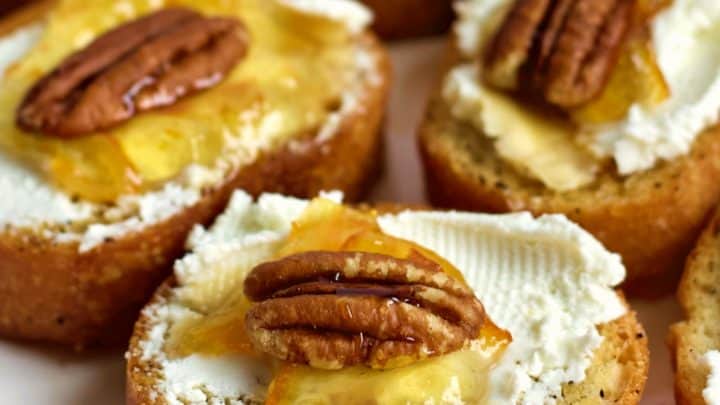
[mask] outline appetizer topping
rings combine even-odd
[[[461,349],[478,337],[485,321],[485,314],[482,305],[468,286],[444,273],[441,266],[419,255],[409,259],[400,259],[377,253],[311,251],[293,255],[255,267],[244,282],[245,296],[256,302],[247,313],[245,322],[248,334],[257,350],[290,362],[308,364],[316,368],[335,369],[361,364],[373,368],[392,368],[406,365],[425,358],[446,354]]]
[[[82,201],[113,204],[125,196],[159,190],[171,183],[198,189],[220,184],[231,172],[254,161],[262,151],[272,150],[292,139],[304,140],[319,134],[331,138],[336,128],[328,120],[354,100],[344,95],[354,93],[370,67],[359,63],[356,55],[366,55],[366,43],[349,34],[344,22],[313,14],[305,25],[302,10],[286,11],[291,7],[270,0],[185,0],[180,3],[189,10],[166,7],[159,15],[144,17],[161,7],[180,4],[174,1],[132,0],[133,7],[116,7],[117,0],[61,0],[53,9],[39,39],[25,55],[4,72],[0,80],[0,149],[38,174],[45,182]],[[106,122],[106,118],[120,120],[134,110],[135,115],[111,128],[72,138],[57,135],[52,129],[76,129]],[[27,96],[34,102],[21,110],[22,120],[56,135],[40,136],[17,125],[19,107]],[[129,72],[112,74],[130,59],[146,53],[152,54]],[[26,95],[39,79],[51,72],[43,85],[32,97]],[[125,24],[122,38],[107,39],[107,33]],[[161,21],[151,26],[136,25],[149,17]],[[65,62],[63,70],[58,67],[73,53],[78,66]],[[122,100],[126,85],[131,87],[133,97]],[[97,57],[78,59],[91,49]],[[160,70],[148,72],[146,64],[152,62]],[[78,54],[89,43],[102,36],[106,37]],[[236,63],[237,53],[247,52],[240,63]],[[94,105],[97,94],[102,93],[102,103]],[[151,108],[171,101],[175,104],[162,108]],[[181,97],[213,84],[191,96]],[[128,51],[120,56],[119,48]]]
[[[486,51],[484,62],[484,78],[490,84],[506,90],[527,90],[538,93],[548,103],[564,108],[578,107],[589,102],[603,90],[615,65],[632,21],[634,0],[517,0]]]
[[[479,3],[462,7],[458,30],[458,45],[468,61],[454,68],[447,77],[443,91],[454,118],[469,123],[492,141],[499,156],[525,176],[538,180],[554,191],[568,191],[592,184],[599,171],[612,170],[611,154],[615,153],[620,174],[625,174],[620,161],[639,159],[621,151],[650,144],[641,135],[619,143],[608,153],[605,144],[614,144],[618,136],[609,134],[629,125],[644,132],[636,117],[663,111],[658,107],[670,98],[670,88],[663,73],[656,56],[653,41],[656,34],[653,18],[671,4],[670,0],[504,0],[492,11]]]
[[[27,131],[39,131],[65,138],[72,138],[111,128],[129,119],[139,112],[174,104],[178,99],[215,85],[222,80],[225,76],[246,53],[248,45],[248,36],[244,26],[238,20],[229,18],[207,18],[191,10],[180,8],[164,9],[120,26],[102,35],[83,49],[70,55],[58,67],[42,78],[29,90],[17,111],[17,124]]]
[[[269,405],[309,403],[338,404],[366,404],[447,403],[449,395],[465,404],[485,403],[488,393],[489,375],[512,339],[508,332],[494,325],[457,269],[435,253],[415,243],[384,233],[372,211],[354,209],[324,198],[316,198],[301,210],[291,198],[265,195],[256,205],[243,202],[242,215],[237,211],[237,196],[231,204],[232,218],[227,213],[217,222],[241,227],[250,239],[233,239],[227,250],[217,249],[215,238],[207,239],[208,254],[179,262],[184,271],[176,267],[179,287],[176,297],[194,313],[170,327],[163,350],[171,360],[200,354],[197,358],[232,355],[230,362],[245,360],[271,365],[272,379],[262,402]],[[216,225],[211,232],[226,232],[229,228]],[[292,200],[292,205],[278,203]]]

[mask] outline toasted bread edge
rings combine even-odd
[[[713,219],[700,237],[697,245],[688,258],[678,290],[677,297],[685,315],[685,320],[671,326],[668,336],[668,342],[675,371],[675,392],[677,403],[685,405],[705,405],[702,392],[706,386],[709,370],[702,357],[708,350],[720,350],[720,330],[717,326],[720,312],[720,253],[720,209]]]

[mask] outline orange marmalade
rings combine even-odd
[[[632,28],[618,58],[617,64],[612,71],[608,82],[603,90],[596,99],[585,105],[570,111],[570,116],[576,123],[595,125],[619,120],[626,116],[631,106],[637,103],[646,107],[654,107],[660,104],[670,96],[670,90],[657,62],[652,46],[650,33],[647,23],[655,14],[670,4],[672,0],[637,0],[633,16]]]
[[[213,167],[220,156],[227,154],[244,161],[252,160],[259,148],[271,147],[295,135],[317,130],[331,111],[339,105],[342,93],[353,79],[355,44],[343,23],[317,15],[305,14],[279,2],[266,0],[97,0],[60,0],[49,16],[41,40],[19,61],[10,67],[2,79],[0,97],[0,150],[16,157],[42,174],[52,183],[69,194],[93,201],[113,201],[121,195],[153,189],[181,175],[184,169],[193,163]],[[226,79],[215,87],[187,98],[168,108],[142,113],[114,129],[71,140],[22,131],[15,126],[15,112],[23,97],[33,83],[60,63],[66,56],[85,46],[100,34],[121,24],[164,6],[184,6],[208,15],[225,15],[237,17],[247,26],[251,38],[247,56],[230,71]]]
[[[275,376],[268,391],[267,404],[290,404],[301,403],[324,404],[425,403],[430,400],[439,403],[450,394],[467,403],[482,403],[487,393],[488,372],[497,361],[510,340],[509,334],[486,320],[472,346],[450,354],[416,362],[408,366],[382,370],[354,367],[333,371],[322,370],[288,363],[276,363]],[[439,264],[446,273],[464,281],[461,273],[454,266],[431,251],[412,242],[387,235],[381,231],[374,213],[355,210],[321,198],[313,200],[293,225],[289,235],[276,252],[276,258],[299,252],[314,250],[337,251],[360,251],[386,254],[398,258],[420,255]],[[244,329],[244,318],[250,304],[239,288],[219,309],[208,315],[178,328],[166,345],[166,352],[174,358],[193,354],[214,355],[237,354],[255,355]]]

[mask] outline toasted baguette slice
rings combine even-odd
[[[383,39],[399,39],[438,34],[447,31],[454,16],[452,8],[452,0],[361,0],[373,10],[375,18],[373,28]]]
[[[603,403],[633,405],[639,403],[643,393],[649,368],[648,340],[643,327],[639,322],[634,311],[631,310],[622,293],[618,291],[618,296],[627,310],[626,314],[611,322],[597,326],[603,341],[595,351],[592,363],[586,371],[586,378],[581,382],[562,385],[562,398],[558,398],[558,404],[586,405]],[[180,305],[176,288],[180,286],[174,276],[170,276],[161,286],[141,313],[134,330],[126,357],[126,404],[134,405],[166,404],[167,400],[159,392],[164,386],[164,374],[167,370],[151,352],[157,350],[163,350],[171,325],[159,327],[158,314],[167,314],[173,306]],[[400,204],[381,204],[373,209],[380,214],[397,214],[406,210],[424,210],[423,207],[407,206]],[[226,403],[241,400],[248,404],[260,403],[254,398],[225,398]],[[193,378],[193,384],[202,386],[202,377]],[[219,363],[216,372],[224,370]],[[228,277],[226,273],[222,279],[228,283]]]
[[[678,300],[685,313],[685,320],[671,326],[667,341],[672,354],[673,365],[675,369],[675,393],[678,404],[705,404],[702,392],[706,387],[710,370],[703,358],[706,352],[713,350],[720,350],[720,331],[717,327],[720,322],[720,297],[717,292],[720,281],[720,210],[713,219],[702,235],[687,261],[677,294]]]
[[[595,352],[592,364],[586,371],[586,378],[581,383],[565,384],[562,389],[563,397],[557,405],[583,405],[606,404],[634,405],[639,403],[643,393],[649,368],[649,358],[648,343],[644,329],[637,319],[635,312],[629,311],[625,316],[607,324],[599,325],[598,330],[605,340]],[[168,403],[164,398],[158,397],[154,387],[158,386],[163,378],[160,365],[156,361],[143,357],[144,343],[151,339],[151,332],[155,325],[148,313],[142,312],[130,342],[127,354],[126,379],[126,404],[131,405],[158,405]],[[164,306],[171,303],[172,289],[176,284],[174,278],[170,277],[157,291],[147,306]]]
[[[271,191],[307,197],[325,189],[342,189],[350,199],[357,199],[367,191],[378,172],[381,159],[381,137],[379,131],[388,90],[389,62],[386,52],[373,34],[365,33],[358,37],[357,46],[366,57],[363,66],[357,65],[357,83],[349,90],[354,101],[351,109],[339,112],[332,136],[321,139],[316,137],[315,128],[298,135],[285,144],[260,154],[253,162],[239,167],[229,167],[222,181],[210,187],[203,187],[199,200],[158,221],[105,241],[89,250],[80,251],[78,242],[60,243],[41,229],[0,229],[0,336],[45,341],[82,346],[126,341],[138,311],[159,284],[169,273],[173,260],[182,254],[186,236],[194,224],[209,222],[222,210],[233,189],[242,188],[253,194]]]
[[[628,272],[624,288],[631,295],[656,296],[668,293],[673,290],[680,275],[683,263],[713,206],[720,198],[720,184],[716,180],[720,174],[720,126],[713,127],[697,137],[691,150],[687,155],[659,164],[653,169],[622,177],[611,171],[600,172],[592,184],[573,191],[558,192],[523,174],[499,156],[492,141],[473,127],[458,121],[452,115],[449,107],[439,90],[430,101],[419,134],[419,143],[425,174],[427,195],[432,203],[441,207],[488,212],[529,211],[536,215],[560,212],[593,234],[610,250],[620,254]],[[454,51],[450,53],[448,67],[460,59]]]

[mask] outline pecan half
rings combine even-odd
[[[485,80],[496,87],[508,90],[528,90],[540,93],[546,101],[564,108],[578,107],[592,100],[604,87],[616,62],[625,37],[631,25],[634,0],[516,0],[493,40],[486,48],[483,73]]]
[[[67,138],[76,137],[93,132],[110,128],[127,120],[139,112],[173,104],[182,97],[217,84],[245,54],[248,46],[248,35],[242,23],[234,19],[213,17],[208,18],[188,9],[168,8],[130,22],[103,34],[83,49],[67,57],[58,67],[42,78],[31,88],[18,108],[16,120],[21,128],[31,131],[40,131]]]
[[[255,303],[246,315],[246,326],[250,339],[258,350],[284,360],[326,369],[335,369],[360,364],[375,368],[396,367],[424,358],[445,354],[459,349],[477,336],[486,318],[483,307],[469,287],[442,272],[436,263],[426,260],[403,260],[380,254],[353,252],[325,252],[317,251],[297,254],[255,267],[245,280],[244,292]]]

